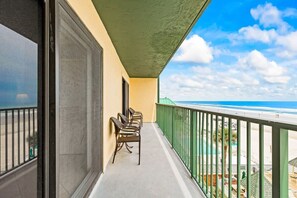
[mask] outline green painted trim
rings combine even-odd
[[[210,176],[211,174],[210,183],[210,195],[212,198],[213,192],[213,154],[212,156],[213,152],[213,114],[211,114],[211,125],[210,130],[211,134],[210,132],[211,140],[210,139],[211,147],[211,168],[210,172],[211,170]]]
[[[204,115],[206,114],[202,113],[202,124],[201,132],[201,136],[200,140],[201,139],[200,141],[203,143],[201,143],[202,147],[201,150],[202,148],[202,189],[205,194],[204,181],[204,132],[203,134],[204,130]]]
[[[237,120],[237,177],[241,177],[240,169],[241,163],[241,124],[240,120]],[[242,180],[238,179],[237,180],[237,189],[240,189],[238,190],[237,191],[237,198],[240,198],[241,187],[241,183],[240,181]]]
[[[228,197],[232,197],[232,193],[231,189],[232,183],[232,146],[231,142],[232,138],[232,130],[231,125],[232,119],[229,118],[228,121],[228,149],[229,153],[228,160],[229,158],[228,165],[229,165],[228,168],[229,169],[228,176]]]
[[[209,162],[208,157],[209,159],[208,155],[209,151],[208,152],[209,144],[208,137],[209,131],[208,127],[209,128],[208,124],[209,122],[209,115],[207,112],[206,117],[206,194],[208,194],[208,170]]]
[[[247,177],[243,180],[237,179],[237,197],[240,197],[241,185],[246,189],[247,197],[257,196],[259,192],[259,197],[263,197],[266,195],[264,192],[271,189],[273,198],[277,198],[288,197],[288,192],[289,186],[288,181],[288,129],[284,129],[282,124],[274,123],[266,123],[261,120],[257,121],[248,118],[244,119],[240,117],[234,117],[234,115],[228,115],[201,110],[174,106],[169,105],[157,104],[157,119],[159,122],[161,115],[163,118],[163,122],[169,120],[169,124],[175,125],[170,122],[171,117],[175,116],[176,124],[176,133],[174,138],[177,143],[175,149],[178,155],[184,163],[199,186],[204,193],[206,197],[212,197],[212,193],[207,193],[217,191],[213,194],[217,197],[224,192],[225,187],[224,182],[216,183],[216,189],[211,189],[209,185],[205,183],[203,178],[205,167],[208,163],[204,164],[203,150],[211,150],[214,148],[208,148],[207,143],[204,149],[204,137],[210,134],[203,135],[205,127],[209,129],[209,114],[212,122],[215,115],[215,131],[211,125],[210,130],[216,134],[210,136],[215,138],[216,150],[215,156],[216,164],[216,179],[218,182],[219,167],[219,162],[222,170],[221,174],[223,177],[226,173],[224,165],[224,152],[218,154],[219,146],[224,150],[224,144],[218,144],[227,140],[225,139],[232,136],[232,120],[237,120],[237,177],[241,179],[241,144],[241,122],[246,123],[247,127],[245,131],[247,132],[246,138],[247,158]],[[272,188],[270,188],[270,182],[265,178],[264,171],[264,126],[272,126]],[[251,174],[251,149],[252,143],[251,134],[251,125],[255,123],[259,125],[258,132],[259,137],[260,171],[255,174]],[[224,131],[224,122],[228,121],[228,135],[222,132],[222,137],[219,137],[218,132],[220,130]],[[229,176],[233,174],[230,166],[232,160],[229,149]],[[228,178],[228,194],[223,197],[230,197],[230,177]],[[170,130],[170,126],[164,128],[164,122],[160,128],[167,131]],[[198,164],[194,154],[199,148],[198,157]],[[259,180],[259,189],[253,188]],[[228,146],[232,145],[231,138],[228,141]],[[171,109],[176,108],[179,111],[173,112]],[[170,115],[168,108],[175,115]],[[219,161],[219,156],[223,158]],[[199,123],[198,127],[194,126]],[[199,172],[197,178],[197,170]],[[159,113],[162,109],[162,114]],[[196,143],[199,143],[198,148]],[[168,132],[166,136],[168,139]],[[205,188],[209,190],[206,192]],[[198,114],[199,116],[197,121]]]
[[[190,133],[190,160],[191,174],[192,178],[195,178],[197,174],[197,112],[192,110],[191,111],[191,116]]]
[[[225,184],[224,186],[225,174],[225,167],[224,160],[225,162],[224,151],[224,144],[225,140],[224,129],[224,122],[225,118],[223,117],[222,116],[221,126],[222,124],[221,129],[221,146],[222,154],[221,169],[222,167],[221,174],[222,178],[221,187],[221,195],[225,195],[224,194],[225,191],[224,190]],[[221,196],[223,197],[225,196]]]
[[[249,122],[247,122],[247,190],[246,188],[247,192],[247,197],[250,197],[251,195],[250,191],[251,181],[251,123]]]
[[[259,194],[261,198],[264,198],[264,191],[265,193],[264,184],[264,166],[264,125],[260,124],[259,127],[259,132],[260,130],[259,137],[259,151],[260,155],[259,174]]]
[[[218,122],[218,115],[216,115],[216,194],[215,192],[216,196],[214,197],[218,197],[218,189],[219,187],[218,184],[219,186],[218,182],[219,184],[218,179],[218,164],[219,160],[218,149],[219,145],[218,144],[218,127],[219,129]]]
[[[198,150],[199,148],[198,155],[199,155],[198,159],[199,163],[198,161],[199,166],[198,173],[199,177],[198,178],[200,186],[201,184],[201,112],[199,112],[199,118],[198,123],[199,121],[198,132],[198,143],[199,141]]]
[[[285,130],[280,128],[276,126],[273,126],[272,131],[272,146],[273,144],[272,151],[272,173],[273,171],[272,178],[272,197],[275,198],[279,198],[288,197],[288,130]]]
[[[172,121],[172,129],[171,144],[172,148],[174,148],[174,141],[175,127],[175,118],[174,120],[175,116],[174,118],[175,113],[175,109],[176,108],[172,107],[172,119],[171,117]]]

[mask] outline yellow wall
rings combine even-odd
[[[113,153],[115,145],[114,133],[111,129],[112,126],[109,120],[111,116],[116,117],[117,113],[122,111],[122,77],[124,77],[129,84],[129,77],[120,60],[118,55],[106,30],[91,1],[92,0],[68,0],[69,4],[74,10],[101,46],[103,49],[103,79],[104,83],[103,92],[103,142],[104,146],[103,148],[104,154],[103,165],[104,170],[110,158]]]
[[[131,107],[137,111],[141,111],[143,114],[144,118],[144,122],[155,122],[156,118],[156,109],[155,104],[157,101],[157,87],[158,82],[157,78],[130,78],[130,107]]]

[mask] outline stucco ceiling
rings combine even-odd
[[[99,15],[105,26],[110,37],[124,66],[130,77],[158,77],[161,72],[166,65],[199,17],[207,6],[210,0],[92,0]]]

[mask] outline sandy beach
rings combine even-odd
[[[6,123],[5,116],[4,112],[1,112],[0,132],[0,172],[5,172],[6,168],[6,162],[7,164],[7,170],[11,169],[13,165],[13,158],[14,160],[14,166],[21,164],[29,159],[29,143],[27,140],[29,136],[29,123],[30,125],[30,134],[32,137],[33,131],[37,133],[37,111],[35,111],[35,121],[34,125],[35,129],[33,129],[33,112],[31,109],[30,120],[30,124],[28,118],[28,112],[26,115],[25,122],[23,119],[23,111],[20,112],[20,119],[18,123],[18,117],[16,111],[14,117],[14,125],[12,122],[12,114],[8,112],[7,121],[7,139],[6,136]],[[6,152],[7,154],[7,163],[6,160]],[[14,140],[14,146],[12,145]],[[14,131],[12,130],[14,126]],[[5,144],[7,140],[7,145]],[[14,152],[14,157],[13,155]]]

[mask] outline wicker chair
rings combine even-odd
[[[128,109],[129,115],[131,120],[137,120],[139,121],[141,126],[143,126],[143,114],[141,112],[137,111],[136,111],[132,108],[131,107]]]
[[[138,142],[139,144],[139,158],[138,165],[140,165],[141,147],[141,140],[140,129],[136,127],[132,126],[126,126],[117,119],[113,117],[111,117],[111,121],[113,122],[115,127],[116,145],[115,149],[112,163],[114,163],[115,157],[117,152],[125,145],[128,151],[131,153],[131,152],[128,147],[127,143],[130,142]]]
[[[140,130],[142,126],[141,125],[140,121],[138,120],[130,119],[124,115],[120,113],[118,113],[118,118],[122,123],[122,125],[123,123],[125,127],[129,126],[129,127],[131,126],[139,128],[139,130]]]

